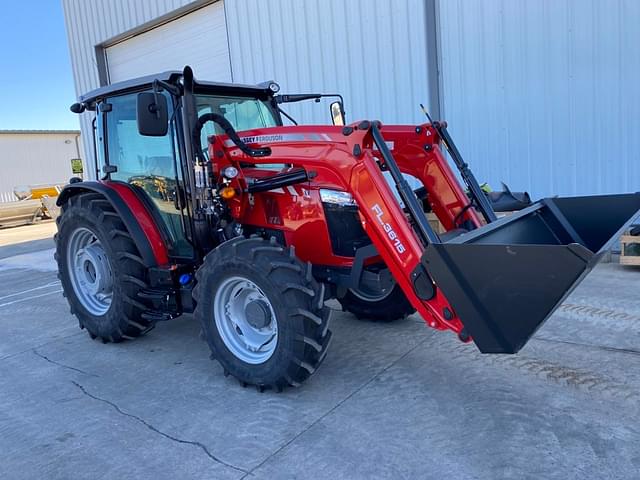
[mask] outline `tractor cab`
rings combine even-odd
[[[72,107],[73,111],[80,112],[86,109],[97,112],[94,123],[95,167],[98,178],[129,184],[147,194],[139,196],[145,199],[157,220],[171,258],[189,260],[194,259],[193,236],[190,226],[186,192],[192,188],[188,186],[190,167],[187,157],[189,150],[200,150],[206,155],[209,136],[223,133],[218,124],[208,121],[201,129],[199,145],[184,131],[205,114],[218,114],[225,118],[238,131],[282,125],[282,120],[274,96],[278,89],[277,84],[270,82],[258,85],[242,85],[206,82],[193,82],[191,88],[190,105],[184,106],[182,72],[173,71],[118,83],[100,88],[80,97],[80,102]]]

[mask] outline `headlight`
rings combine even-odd
[[[269,82],[269,88],[273,93],[277,93],[280,89],[280,85],[275,82],[271,82],[270,84]]]
[[[352,196],[348,192],[326,189],[320,189],[320,197],[322,202],[336,205],[344,207],[356,207],[357,205],[355,201]]]

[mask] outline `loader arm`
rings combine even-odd
[[[428,193],[427,201],[446,231],[454,229],[468,221],[467,225],[473,228],[480,226],[484,223],[474,208],[470,208],[471,201],[460,185],[454,173],[450,167],[440,148],[441,140],[436,129],[431,124],[416,126],[384,126],[380,132],[384,138],[385,144],[389,146],[396,163],[402,173],[413,177],[422,182]],[[375,157],[383,162],[382,155],[379,149],[375,146],[373,153]]]
[[[454,229],[461,214],[468,215],[476,228],[444,242],[432,231],[402,175],[398,164],[388,147],[388,140],[374,122],[371,126],[370,134],[386,168],[390,171],[407,211],[407,218],[399,211],[397,203],[385,201],[384,186],[380,185],[366,158],[363,165],[368,172],[357,185],[352,182],[353,192],[366,191],[365,184],[370,181],[388,210],[370,202],[378,200],[371,188],[362,200],[366,207],[359,210],[367,222],[367,232],[398,279],[403,275],[401,284],[406,296],[434,329],[446,327],[458,333],[461,340],[467,341],[471,336],[482,353],[516,353],[585,277],[624,231],[640,213],[640,193],[584,197],[544,199],[510,217],[497,220],[484,199],[477,198],[478,206],[489,223],[481,226],[473,214],[473,208],[465,209],[455,215]],[[394,231],[394,220],[408,218],[422,245],[409,242],[411,253],[409,263],[402,262],[406,247],[391,249],[389,240],[408,235],[401,220],[395,222],[401,234]],[[431,202],[438,209],[444,204],[442,195],[457,190],[448,184],[427,192],[433,197]],[[442,172],[450,172],[442,155],[433,154],[426,161],[413,163],[427,165],[434,160]],[[467,165],[457,158],[465,172],[461,172],[466,181],[471,180],[470,191],[480,190]],[[434,282],[433,297],[426,295],[425,283],[419,279],[426,277]],[[407,275],[417,248],[421,263],[411,271],[407,286]],[[456,212],[450,203],[443,216]],[[418,176],[427,186],[429,178]],[[425,310],[432,314],[433,320],[429,320]],[[378,221],[371,219],[372,210]],[[438,178],[450,178],[446,173]]]
[[[402,288],[409,301],[432,329],[450,329],[458,334],[462,334],[463,326],[441,291],[434,285],[431,278],[420,262],[424,248],[407,220],[406,215],[390,189],[388,184],[383,176],[372,152],[368,150],[353,171],[350,182],[352,194],[360,207],[359,212],[366,232],[382,258]]]

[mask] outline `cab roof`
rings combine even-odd
[[[114,95],[142,89],[146,86],[151,86],[155,80],[158,80],[173,84],[177,84],[179,80],[183,76],[183,72],[174,70],[136,78],[101,87],[79,96],[79,102],[89,106],[102,98]],[[198,81],[194,79],[194,92],[199,93],[205,91],[210,91],[224,95],[238,95],[245,96],[249,95],[261,97],[272,96],[273,93],[268,86],[274,81],[263,82],[257,85],[250,85],[216,82]]]

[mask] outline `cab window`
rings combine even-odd
[[[106,137],[108,164],[117,166],[117,171],[110,174],[111,180],[126,182],[143,190],[156,208],[163,221],[170,243],[169,248],[171,256],[180,257],[192,257],[192,246],[186,240],[182,225],[182,213],[175,198],[179,195],[178,188],[182,186],[183,180],[180,174],[180,169],[176,170],[176,163],[180,161],[176,138],[174,134],[175,123],[171,122],[168,132],[164,137],[143,136],[138,133],[136,114],[136,101],[138,92],[110,98],[106,101],[111,105],[111,110],[106,113]],[[173,113],[172,102],[167,93],[161,93],[167,96],[170,119]]]
[[[239,132],[256,128],[274,127],[280,125],[279,119],[268,102],[254,98],[240,97],[225,97],[210,95],[196,95],[196,104],[198,117],[206,113],[217,113],[222,115],[231,123],[235,130]],[[213,122],[207,122],[203,128],[200,139],[203,152],[208,152],[208,136],[224,133],[220,127]],[[262,168],[276,171],[285,168],[285,164],[259,164],[258,168]]]
[[[271,107],[264,101],[258,99],[242,97],[225,97],[209,95],[196,95],[196,103],[198,116],[208,113],[215,113],[223,115],[232,125],[236,131],[240,132],[244,130],[277,126],[278,121]],[[208,136],[216,134],[224,134],[219,126],[213,122],[209,122],[204,125],[201,136],[201,141],[203,149],[206,153]]]

